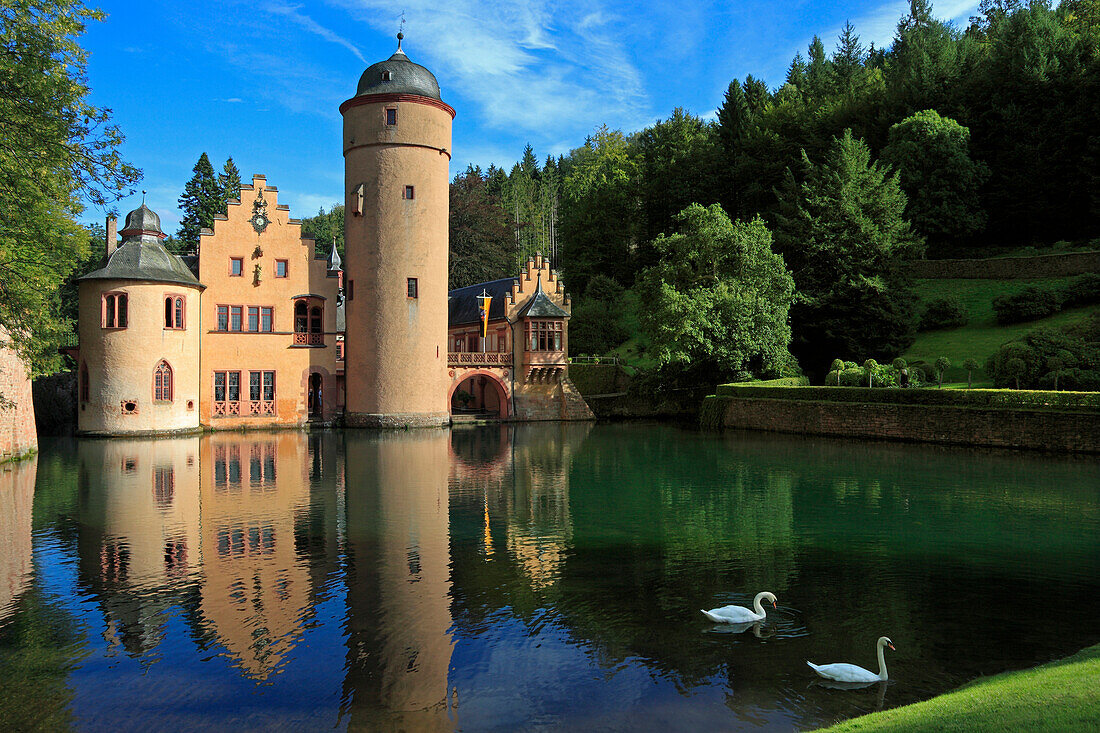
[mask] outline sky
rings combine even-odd
[[[569,152],[602,124],[631,133],[669,116],[675,106],[712,119],[731,80],[753,74],[774,88],[782,83],[789,63],[818,34],[830,53],[845,22],[851,20],[865,45],[888,46],[907,0],[681,2],[590,0],[402,0],[392,3],[369,0],[178,0],[100,1],[107,20],[90,24],[81,42],[87,52],[91,104],[108,109],[126,137],[122,156],[143,171],[148,205],[161,216],[164,231],[174,234],[179,222],[178,198],[202,151],[207,153],[217,171],[232,156],[245,182],[261,172],[296,218],[309,217],[343,199],[340,103],[353,96],[363,69],[392,55],[403,15],[406,54],[436,74],[444,100],[454,108],[452,176],[472,165],[512,167],[529,142],[540,160]],[[978,0],[943,0],[933,5],[935,15],[964,27]],[[122,215],[141,204],[139,192],[116,204]],[[82,219],[101,222],[105,212],[88,207]]]

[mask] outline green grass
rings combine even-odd
[[[1070,657],[1027,670],[1012,672],[977,680],[955,691],[918,703],[852,719],[826,730],[832,733],[855,731],[904,731],[908,732],[939,731],[1069,731],[1100,730],[1100,644],[1088,648]]]
[[[1040,327],[1060,328],[1081,322],[1091,313],[1100,311],[1100,306],[1089,306],[1067,310],[1042,319],[1009,325],[996,324],[991,300],[998,295],[1015,293],[1031,285],[1050,287],[1065,284],[1071,278],[1044,278],[1029,280],[941,279],[917,281],[914,288],[918,296],[925,301],[950,295],[958,297],[967,308],[970,318],[967,324],[958,328],[921,332],[914,343],[902,357],[924,368],[929,379],[933,378],[931,366],[939,356],[946,356],[952,363],[952,368],[946,371],[945,382],[961,382],[964,386],[968,375],[961,365],[966,358],[974,358],[981,364],[1002,345]],[[988,382],[988,376],[980,369],[973,374],[975,382]]]

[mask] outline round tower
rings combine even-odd
[[[401,48],[402,34],[398,34],[398,50],[388,59],[370,66],[361,76],[356,95],[342,104],[346,193],[345,218],[345,280],[346,334],[345,338],[346,424],[369,427],[439,426],[449,423],[446,339],[447,335],[449,169],[452,120],[456,112],[441,100],[438,83],[431,71],[410,61]]]
[[[117,435],[199,430],[199,299],[203,287],[183,260],[164,249],[159,216],[143,204],[127,215],[120,245],[115,247],[113,219],[109,221],[106,265],[79,279],[78,429],[81,433]]]

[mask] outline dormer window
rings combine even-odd
[[[392,80],[392,72],[388,70],[381,71],[381,80],[384,82],[388,82]]]

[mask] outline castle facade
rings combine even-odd
[[[403,54],[398,52],[364,71],[355,96],[342,104],[345,169],[345,263],[334,247],[324,256],[261,174],[256,176],[201,235],[197,255],[180,257],[165,250],[159,216],[143,204],[127,215],[118,244],[114,219],[107,222],[107,257],[102,267],[80,279],[79,346],[72,352],[78,368],[78,432],[113,435],[331,424],[340,419],[352,427],[421,427],[449,425],[454,418],[591,419],[593,415],[568,378],[567,335],[570,301],[546,259],[530,260],[521,276],[447,291],[449,167],[453,109],[442,101],[435,76]]]

